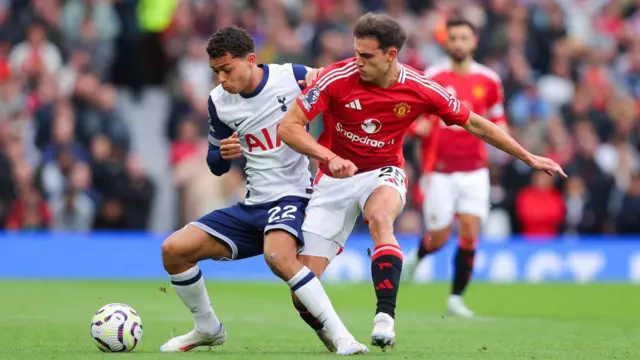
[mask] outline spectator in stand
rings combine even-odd
[[[516,209],[518,218],[521,224],[522,234],[526,236],[541,237],[549,237],[559,233],[565,217],[565,208],[561,193],[554,188],[554,178],[544,173],[539,172],[535,172],[532,176],[531,186],[525,188],[520,192],[516,201]]]

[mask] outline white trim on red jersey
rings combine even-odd
[[[358,71],[354,61],[346,64],[342,67],[334,69],[325,74],[317,81],[316,85],[320,90],[324,90],[330,84],[337,80],[348,77],[354,74]]]

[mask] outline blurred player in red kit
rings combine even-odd
[[[300,253],[300,260],[319,276],[344,245],[361,211],[368,224],[375,247],[371,257],[371,274],[377,300],[371,344],[382,347],[393,346],[395,342],[394,317],[403,259],[402,252],[394,235],[393,224],[405,205],[406,191],[402,143],[407,129],[421,114],[436,114],[449,125],[457,125],[536,168],[551,173],[563,173],[561,168],[551,160],[533,155],[527,151],[491,121],[473,113],[439,85],[398,61],[398,54],[406,39],[406,34],[397,22],[387,15],[369,13],[360,18],[354,28],[355,57],[333,64],[324,71],[319,78],[302,92],[280,123],[278,135],[293,150],[311,157],[321,162],[302,228],[305,246]],[[328,135],[327,148],[316,141],[305,129],[306,125],[322,112]],[[304,308],[296,302],[296,308],[303,313]]]
[[[454,275],[451,294],[447,302],[448,314],[470,318],[474,314],[465,305],[462,295],[471,278],[477,241],[481,224],[488,214],[490,205],[489,197],[490,187],[486,146],[481,140],[459,127],[447,127],[436,116],[430,119],[420,119],[413,124],[411,132],[424,138],[422,145],[424,165],[421,187],[425,197],[423,211],[428,232],[420,239],[418,251],[408,256],[403,271],[403,279],[412,280],[417,266],[423,257],[440,249],[449,240],[452,222],[457,214],[459,222],[459,244],[454,260]],[[491,69],[474,61],[473,54],[477,45],[476,29],[473,24],[466,20],[453,19],[447,23],[448,36],[446,43],[449,59],[427,69],[426,75],[446,89],[449,94],[456,97],[473,112],[483,115],[506,131],[507,124],[504,112],[502,83],[498,75]]]

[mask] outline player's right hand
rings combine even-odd
[[[563,170],[561,166],[554,161],[548,158],[540,156],[532,155],[528,162],[529,166],[539,171],[543,171],[552,176],[555,174],[558,174],[564,178],[568,178],[566,174]]]
[[[233,133],[230,137],[225,139],[221,140],[220,145],[220,149],[222,158],[226,160],[230,160],[240,158],[242,155],[242,148],[240,144],[240,140],[237,133]]]
[[[354,163],[349,160],[344,159],[338,156],[335,157],[328,162],[329,169],[331,170],[333,178],[343,178],[352,177],[356,173],[358,169]]]

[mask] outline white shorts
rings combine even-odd
[[[344,246],[355,225],[356,220],[362,211],[370,195],[380,186],[389,186],[397,190],[404,207],[406,200],[406,175],[401,168],[392,166],[357,174],[351,178],[338,179],[318,173],[311,198],[306,209],[306,215],[302,228],[305,245],[300,254],[323,257],[332,260]]]
[[[490,205],[490,182],[488,169],[485,168],[468,172],[440,173],[434,172],[423,175],[420,180],[421,188],[425,196],[423,207],[426,228],[431,231],[443,229],[452,224],[456,214],[469,214],[477,216],[483,221],[488,216]]]

